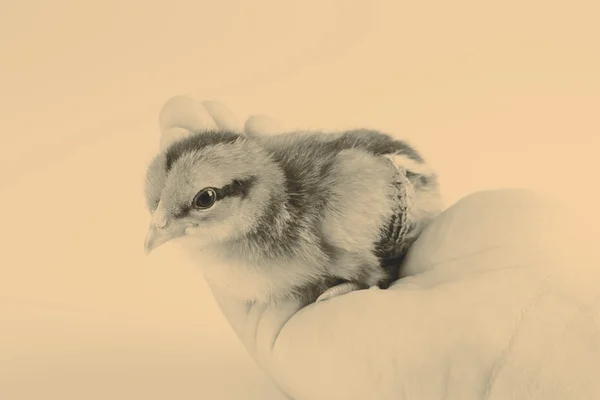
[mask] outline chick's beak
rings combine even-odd
[[[145,253],[148,254],[161,245],[171,240],[181,236],[186,232],[183,228],[169,219],[164,212],[160,204],[153,216],[145,241]]]
[[[158,228],[154,225],[151,225],[149,229],[145,241],[144,248],[147,255],[153,250],[163,244],[174,238],[168,230]]]

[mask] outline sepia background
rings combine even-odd
[[[407,139],[421,149],[440,175],[448,204],[475,190],[505,187],[532,187],[577,204],[578,214],[566,216],[596,223],[599,196],[596,186],[600,140],[600,6],[595,1],[482,1],[310,0],[291,2],[274,0],[126,1],[27,0],[0,4],[0,210],[2,214],[0,273],[0,399],[281,399],[281,395],[246,355],[208,292],[199,271],[177,259],[176,250],[168,246],[147,258],[142,253],[148,218],[141,193],[146,164],[158,146],[158,111],[169,97],[182,93],[226,103],[241,119],[261,112],[277,119],[287,128],[341,129],[362,126],[382,129]]]

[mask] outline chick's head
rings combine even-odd
[[[159,246],[174,239],[181,239],[185,245],[204,247],[214,243],[238,239],[257,226],[259,220],[266,210],[270,201],[283,182],[283,175],[269,155],[251,138],[232,132],[202,132],[179,140],[155,157],[148,167],[146,178],[146,202],[151,215],[151,221],[144,248],[147,253]]]

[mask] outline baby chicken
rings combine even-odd
[[[319,301],[358,289],[376,286],[384,288],[397,278],[399,265],[408,248],[428,222],[440,212],[442,207],[436,175],[412,146],[383,133],[371,130],[354,130],[338,133],[295,132],[269,136],[251,136],[231,131],[209,131],[197,133],[178,139],[155,157],[149,165],[146,178],[146,199],[152,218],[145,244],[146,252],[176,238],[192,258],[199,261],[205,277],[213,284],[247,301],[262,302],[276,301],[291,297],[301,298],[307,302]]]

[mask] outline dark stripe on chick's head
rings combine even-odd
[[[249,192],[257,179],[254,175],[247,178],[235,180],[231,183],[221,188],[214,188],[217,196],[217,201],[232,197],[239,197],[243,199],[247,197]],[[186,204],[180,208],[178,212],[174,216],[174,218],[183,218],[189,215],[193,208],[192,208],[191,204]]]
[[[218,199],[221,199],[229,197],[241,197],[242,199],[246,198],[250,190],[257,180],[257,176],[251,176],[244,179],[238,179],[227,185],[222,188],[215,189],[217,194]]]
[[[180,159],[183,155],[212,146],[219,144],[226,144],[233,143],[244,135],[233,131],[214,131],[205,131],[187,136],[177,141],[167,148],[165,153],[166,157],[165,167],[167,172],[171,170],[176,161]]]

